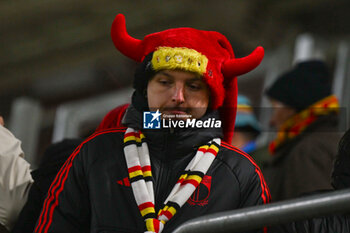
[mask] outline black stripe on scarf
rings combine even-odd
[[[153,181],[153,180],[152,176],[150,176],[144,177],[143,175],[139,175],[130,179],[130,183],[138,181],[142,179],[143,179],[147,182],[148,181]]]
[[[165,204],[170,207],[174,207],[176,210],[177,211],[181,208],[179,204],[175,202],[170,201],[167,203]]]
[[[130,183],[131,183],[144,179],[143,175],[139,175],[130,179]]]
[[[137,144],[135,140],[130,140],[126,142],[124,142],[124,147],[131,145],[136,145],[134,144],[138,145]]]
[[[151,218],[155,218],[156,220],[157,216],[156,213],[149,213],[144,216],[142,217],[145,219]]]
[[[220,146],[221,145],[217,144],[214,140],[211,145],[214,145],[218,148],[220,148]]]
[[[144,178],[146,182],[149,181],[153,181],[153,177],[151,176],[146,176],[148,177],[144,177]]]
[[[142,143],[146,142],[145,138],[144,138],[140,141],[142,142],[137,142],[134,140],[130,140],[124,143],[124,147],[126,147],[126,146],[134,144],[135,145],[138,147],[141,147],[142,145]]]
[[[204,177],[204,173],[199,171],[191,171],[187,172],[188,176],[192,175],[196,175],[201,177],[202,179]]]

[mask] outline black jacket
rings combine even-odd
[[[280,225],[271,227],[269,233],[350,233],[350,216],[349,212],[344,214],[333,214],[325,216],[317,217],[303,220],[295,221]],[[315,192],[309,193],[302,196],[305,196],[322,193],[330,193],[334,190],[321,190]]]
[[[307,220],[299,221],[294,222],[279,226],[270,229],[270,233],[350,233],[350,215],[330,215],[330,216],[315,218]]]
[[[145,225],[138,208],[128,180],[128,173],[123,150],[123,136],[126,128],[118,128],[97,133],[93,135],[77,148],[76,152],[71,155],[53,182],[36,227],[36,232],[102,232],[123,232],[127,233],[144,232]],[[170,232],[189,219],[207,214],[266,203],[270,201],[269,192],[259,168],[247,154],[225,143],[221,143],[218,155],[209,169],[201,184],[187,202],[165,226],[163,233]],[[156,212],[161,208],[163,203],[178,179],[180,175],[194,155],[198,147],[215,137],[220,136],[221,132],[210,130],[199,130],[187,129],[173,132],[162,130],[144,130],[150,153],[154,183]],[[139,127],[140,120],[132,109],[127,112],[125,125]]]
[[[30,189],[27,201],[20,214],[14,227],[11,232],[14,233],[29,233],[33,232],[36,222],[40,214],[47,193],[52,182],[56,176],[58,172],[64,163],[74,150],[84,140],[80,139],[64,139],[63,141],[50,145],[45,151],[42,160],[38,169],[34,170],[31,174],[34,181]]]

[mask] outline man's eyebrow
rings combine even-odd
[[[165,76],[172,78],[173,78],[173,75],[170,74],[165,71],[159,71],[158,73]]]
[[[190,81],[203,81],[202,77],[200,76],[196,76],[192,78],[191,77]]]
[[[157,73],[171,78],[174,78],[174,76],[166,71],[162,71],[162,70]],[[194,77],[189,79],[188,81],[203,81],[202,76],[198,75],[197,75]]]

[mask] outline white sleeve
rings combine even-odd
[[[0,223],[5,226],[9,230],[11,230],[17,218],[27,199],[30,187],[33,182],[30,172],[30,165],[24,158],[24,154],[21,148],[21,141],[16,138],[9,130],[0,125]]]

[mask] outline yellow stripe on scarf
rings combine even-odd
[[[124,143],[131,141],[136,141],[136,137],[134,136],[129,136],[124,138]]]
[[[213,149],[217,154],[219,150],[219,149],[216,145],[212,144],[210,147],[210,149]]]
[[[129,174],[130,179],[140,175],[143,175],[142,170],[138,170],[130,173]]]
[[[152,172],[150,171],[145,171],[144,173],[143,171],[143,176],[146,177],[151,177],[152,176]]]
[[[173,216],[176,214],[176,209],[173,207],[169,207],[168,210]]]
[[[179,180],[184,179],[185,180],[187,178],[188,174],[184,174],[180,176]]]
[[[155,230],[153,222],[153,218],[150,218],[145,220],[146,224],[146,227],[148,231],[155,232]]]
[[[199,183],[200,183],[202,179],[203,178],[197,175],[191,175],[187,177],[189,178],[185,179],[188,181],[189,180],[194,180]]]
[[[166,205],[162,210],[161,209],[159,213],[158,216],[161,212],[161,211],[165,211],[163,212],[168,211],[172,214],[173,217],[175,215],[176,211],[176,209],[174,207]]]
[[[155,213],[155,209],[153,207],[149,207],[147,208],[146,208],[140,211],[142,216],[144,216],[150,213]]]

